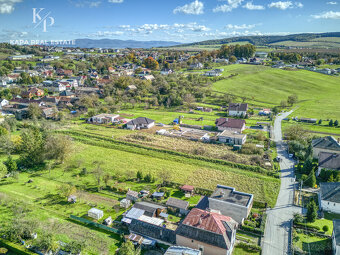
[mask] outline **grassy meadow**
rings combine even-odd
[[[297,104],[298,108],[294,112],[294,116],[316,118],[322,118],[326,119],[331,118],[336,119],[340,119],[340,90],[339,86],[340,82],[340,77],[336,77],[303,70],[296,70],[290,71],[286,70],[274,69],[270,67],[250,65],[231,65],[222,67],[225,69],[223,75],[228,76],[231,74],[239,74],[233,77],[213,83],[213,89],[217,94],[230,93],[240,97],[247,97],[246,102],[249,101],[256,105],[272,107],[280,104],[281,100],[286,100],[289,95],[296,94],[299,100]]]

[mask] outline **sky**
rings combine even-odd
[[[21,40],[70,40],[82,38],[99,39],[107,38],[112,39],[150,41],[172,41],[184,43],[246,35],[280,35],[309,32],[340,32],[340,0],[299,0],[295,1],[277,0],[0,0],[0,41]]]

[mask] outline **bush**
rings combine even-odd
[[[294,221],[293,219],[294,224],[304,223],[303,222],[303,216],[302,215],[297,213],[298,214],[294,214]]]
[[[324,232],[328,232],[329,231],[329,227],[326,225],[324,225],[322,229]]]

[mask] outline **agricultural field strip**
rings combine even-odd
[[[81,142],[86,141],[90,142],[93,140],[109,143],[111,149],[119,149],[128,152],[156,157],[162,159],[171,160],[177,162],[182,162],[194,165],[200,165],[202,166],[216,169],[216,168],[222,171],[226,171],[227,170],[220,167],[230,166],[227,171],[231,171],[239,174],[243,174],[254,177],[264,179],[269,178],[276,179],[272,177],[273,172],[267,170],[260,167],[258,167],[236,163],[218,159],[212,159],[205,157],[192,155],[175,151],[155,148],[143,145],[135,144],[124,141],[117,141],[110,138],[104,135],[93,134],[93,133],[82,131],[82,133],[77,132],[73,131],[58,131],[71,136]],[[247,167],[258,169],[259,172],[252,171],[247,169]],[[136,148],[133,149],[128,149],[129,146]],[[96,146],[100,146],[101,145],[92,144]]]

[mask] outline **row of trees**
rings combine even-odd
[[[249,58],[253,57],[256,51],[256,47],[253,45],[252,44],[240,45],[236,44],[238,45],[222,45],[220,49],[218,51],[218,56],[221,58],[229,58],[233,56],[237,58]]]

